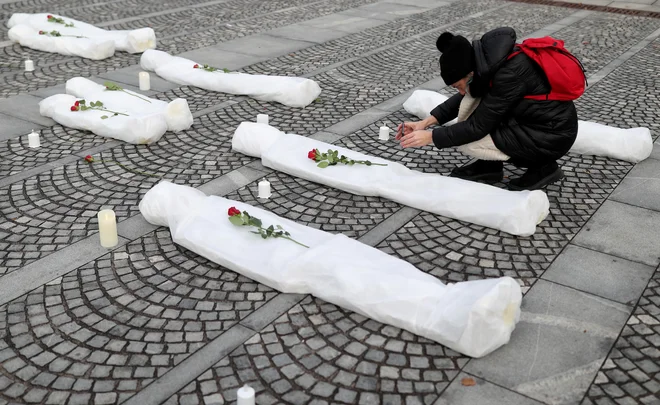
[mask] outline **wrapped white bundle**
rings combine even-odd
[[[236,72],[226,73],[220,70],[211,72],[193,67],[201,64],[185,58],[172,56],[165,52],[153,50],[149,50],[141,56],[141,67],[146,70],[153,71],[166,80],[177,84],[193,86],[212,91],[222,92],[237,95],[245,95],[263,101],[274,101],[292,107],[305,107],[314,101],[321,94],[321,87],[314,81],[307,78],[245,74]]]
[[[464,282],[446,285],[408,263],[342,235],[334,235],[281,218],[269,212],[238,202],[214,196],[207,196],[199,190],[163,181],[147,192],[140,204],[140,212],[151,224],[169,227],[174,242],[220,265],[284,293],[311,294],[326,301],[386,324],[401,328],[444,345],[460,353],[474,357],[485,356],[508,342],[519,318],[522,295],[518,283],[510,277]],[[295,240],[308,246],[304,247],[285,239],[270,238],[265,240],[251,232],[252,227],[231,225],[226,214],[231,206],[261,220],[264,225],[282,226]]]
[[[180,131],[189,128],[192,124],[192,117],[186,99],[178,99],[168,103],[146,97],[128,90],[122,91],[109,91],[103,86],[80,77],[71,79],[67,83],[67,94],[54,95],[43,100],[39,103],[41,115],[51,118],[63,126],[90,131],[97,135],[112,138],[134,144],[150,144],[158,141],[167,130]],[[72,111],[71,107],[79,99],[84,99],[87,106],[91,106],[92,102],[102,101],[104,111],[91,110],[83,111]],[[113,115],[114,111],[121,115]]]
[[[53,37],[39,34],[39,30],[37,30],[25,25],[17,25],[9,30],[8,36],[11,41],[19,43],[21,46],[44,52],[56,53],[68,56],[77,56],[93,60],[102,60],[113,56],[115,51],[115,46],[113,40],[103,39],[73,38],[69,37]]]
[[[514,192],[479,183],[411,170],[400,164],[369,156],[333,145],[293,134],[286,134],[268,125],[244,122],[236,129],[232,143],[233,150],[261,159],[264,166],[315,182],[360,195],[383,197],[402,204],[448,217],[489,227],[516,235],[529,236],[535,232],[536,226],[549,214],[549,202],[546,194],[541,190]],[[354,160],[369,160],[373,163],[382,163],[388,166],[345,165],[341,164],[322,169],[307,157],[309,150],[318,149],[322,152],[332,149]]]
[[[113,56],[115,50],[133,53],[141,53],[148,49],[156,49],[156,36],[152,28],[144,28],[133,30],[105,30],[89,24],[52,13],[40,13],[36,14],[14,13],[6,25],[10,28],[8,35],[10,39],[24,46],[39,50],[67,55],[75,55],[95,60],[102,59],[101,55]],[[45,35],[39,35],[39,31],[50,32],[54,30],[58,31],[63,37],[49,37]],[[94,53],[93,49],[88,47],[89,42],[103,44],[104,48]],[[48,16],[58,19],[62,19],[68,25],[74,24],[68,27],[64,24],[49,21]],[[108,41],[111,45],[112,51],[109,51]],[[87,38],[75,38],[75,36],[82,36]]]
[[[193,123],[193,117],[188,105],[187,100],[180,98],[174,100],[168,103],[167,102],[147,97],[129,90],[121,91],[108,91],[104,85],[98,84],[88,79],[80,77],[76,77],[68,80],[66,84],[66,92],[71,95],[89,100],[98,100],[105,99],[108,93],[114,93],[121,98],[121,103],[138,101],[135,105],[142,114],[159,113],[163,114],[167,125],[167,130],[174,132],[178,132],[189,129]],[[139,103],[139,98],[150,101],[148,102],[143,101]]]
[[[642,161],[650,156],[653,146],[650,130],[644,127],[627,129],[622,129],[586,121],[578,121],[579,128],[577,138],[570,152],[585,155],[592,155],[608,157],[635,163]],[[428,117],[432,109],[447,100],[446,96],[433,91],[419,90],[413,93],[403,105],[405,110],[421,119]],[[449,123],[454,125],[456,119]]]
[[[403,107],[407,112],[418,117],[420,119],[424,119],[430,116],[431,111],[436,107],[446,101],[449,98],[437,92],[426,90],[415,90],[411,96],[404,102]],[[455,119],[444,125],[456,124],[457,119]]]
[[[644,160],[649,157],[653,149],[653,142],[650,130],[644,127],[625,129],[617,128],[592,122],[583,121],[579,121],[578,135],[576,140],[570,151],[574,153],[585,155],[590,155],[603,156],[630,162],[637,163]]]

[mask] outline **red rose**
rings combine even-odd
[[[77,100],[74,104],[76,107],[80,105],[80,102],[78,101]]]
[[[71,111],[78,111],[78,107],[74,105],[74,106],[71,107]]]
[[[228,214],[230,217],[233,216],[241,215],[241,211],[234,207],[230,207],[228,211]]]
[[[39,31],[39,35],[44,35],[45,34],[44,31]]]
[[[48,15],[47,18],[50,19],[54,17],[52,15]]]
[[[91,163],[94,161],[93,157],[91,155],[87,155],[84,159],[86,162]]]
[[[194,66],[195,69],[199,68],[199,66],[200,65],[196,64]]]
[[[312,151],[308,152],[308,158],[312,160],[315,160],[316,158],[316,151],[314,150],[310,150]]]

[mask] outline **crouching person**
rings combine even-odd
[[[564,176],[556,161],[570,150],[577,136],[578,119],[573,100],[583,93],[585,80],[580,62],[574,59],[579,70],[555,72],[551,78],[540,64],[515,46],[516,34],[512,28],[500,28],[489,32],[471,44],[465,37],[444,33],[438,39],[436,45],[442,54],[440,58],[441,77],[459,92],[433,110],[430,117],[422,121],[404,123],[397,134],[403,148],[424,146],[432,143],[439,149],[457,147],[461,152],[479,160],[453,170],[451,176],[474,181],[498,182],[503,179],[503,162],[528,169],[522,177],[509,180],[509,188],[513,190],[531,190],[543,188]],[[444,124],[455,118],[459,121],[454,125],[427,130],[428,126]],[[568,82],[558,74],[574,76]],[[553,57],[558,54],[544,54]],[[554,46],[550,41],[548,48]]]

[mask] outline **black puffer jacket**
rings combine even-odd
[[[448,127],[440,127],[433,130],[433,143],[439,148],[459,146],[476,141],[490,134],[497,148],[512,158],[510,162],[523,167],[538,166],[558,159],[568,152],[576,139],[578,127],[577,113],[573,102],[557,101],[540,101],[524,99],[525,95],[547,94],[550,88],[542,69],[532,60],[522,53],[507,60],[514,47],[516,39],[515,31],[510,28],[499,28],[485,34],[479,41],[473,41],[477,67],[474,80],[470,87],[470,93],[477,97],[484,93],[478,107],[467,120]],[[430,112],[441,125],[457,117],[462,95],[457,94]]]

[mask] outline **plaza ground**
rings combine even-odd
[[[581,119],[625,128],[645,126],[656,136],[660,127],[660,19],[619,13],[497,0],[438,1],[434,0],[208,0],[26,0],[18,2],[1,0],[0,15],[5,23],[14,12],[53,12],[111,29],[155,28],[159,49],[218,67],[244,72],[308,77],[321,84],[320,100],[302,109],[173,84],[152,75],[150,96],[164,100],[186,97],[196,119],[192,129],[176,134],[169,132],[155,145],[135,146],[64,127],[39,115],[37,103],[44,97],[63,92],[66,80],[76,76],[113,81],[131,90],[137,86],[140,56],[121,53],[100,62],[39,52],[9,43],[5,24],[0,28],[0,373],[0,404],[226,404],[234,402],[237,388],[247,383],[258,390],[258,404],[380,404],[403,405],[660,404],[660,148],[638,165],[599,157],[570,155],[561,162],[567,178],[547,189],[552,211],[532,237],[520,237],[412,209],[387,200],[354,195],[269,170],[253,158],[231,152],[231,137],[236,126],[267,112],[274,127],[399,162],[425,172],[444,174],[469,160],[456,151],[425,148],[404,151],[394,142],[378,141],[378,129],[412,119],[401,106],[415,88],[453,94],[440,78],[435,39],[446,30],[473,38],[501,25],[515,28],[520,38],[550,35],[561,38],[587,69],[590,87],[576,103]],[[89,164],[82,159],[89,154],[182,184],[265,208],[281,216],[330,232],[340,232],[409,262],[446,282],[505,276],[517,278],[525,293],[522,316],[509,344],[481,359],[470,359],[433,342],[355,314],[309,296],[283,294],[214,264],[173,243],[168,230],[150,225],[139,215],[139,200],[160,179],[136,174],[110,162]],[[107,207],[118,215],[120,244],[109,252],[99,246],[95,214]],[[652,0],[623,4],[594,0],[586,3],[657,11]],[[257,183],[264,178],[273,186],[270,200],[257,200]],[[43,146],[29,149],[26,134],[39,129]],[[22,71],[26,55],[36,62],[35,72]],[[523,172],[508,165],[504,183]],[[466,377],[477,381],[473,387],[460,383]]]

